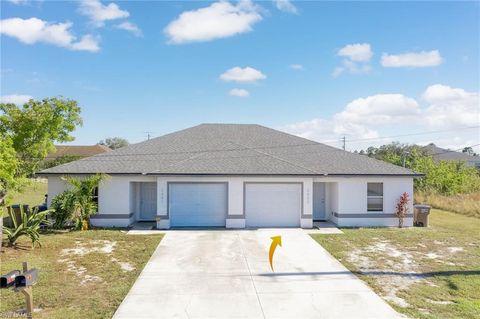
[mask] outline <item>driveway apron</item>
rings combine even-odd
[[[176,230],[168,231],[128,294],[114,315],[115,319],[132,318],[403,318],[365,284],[350,272],[309,236],[304,229],[261,229],[259,230]],[[277,248],[273,259],[274,271],[269,268],[268,255],[272,236],[282,235],[282,246]]]

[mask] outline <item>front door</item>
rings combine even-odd
[[[313,220],[315,221],[320,220],[324,220],[326,219],[325,198],[325,183],[313,183]]]
[[[140,201],[139,205],[140,215],[140,220],[147,221],[153,221],[156,219],[157,201],[157,184],[152,182],[141,182],[140,185]]]

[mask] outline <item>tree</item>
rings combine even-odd
[[[12,145],[12,142],[10,138],[1,134],[0,135],[0,207],[3,204],[7,195],[8,191],[15,188],[16,184],[15,179],[15,175],[19,164],[16,155],[15,151]]]
[[[126,139],[119,137],[110,137],[103,140],[102,139],[99,143],[99,144],[108,146],[112,150],[127,146],[129,145],[128,139],[127,141]]]
[[[472,156],[476,156],[479,155],[475,153],[472,147],[467,147],[463,148],[462,152]]]
[[[22,107],[9,103],[0,103],[0,134],[11,139],[12,146],[16,153],[19,163],[16,176],[31,176],[37,169],[39,164],[46,156],[50,152],[55,151],[54,142],[66,142],[73,141],[74,137],[70,133],[74,131],[78,125],[82,125],[82,120],[80,116],[81,110],[76,101],[59,98],[46,98],[41,101],[31,100],[26,103]]]

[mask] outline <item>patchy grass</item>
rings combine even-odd
[[[477,192],[469,194],[463,194],[451,196],[446,196],[416,192],[415,195],[415,201],[418,203],[425,203],[430,205],[435,208],[453,212],[464,215],[473,217],[480,218],[480,192]]]
[[[0,255],[1,263],[0,270],[2,274],[15,269],[21,269],[21,261],[27,261],[30,267],[39,269],[39,282],[33,287],[34,306],[37,310],[34,318],[111,318],[114,312],[126,295],[161,239],[162,235],[137,236],[127,235],[123,232],[118,230],[92,230],[81,232],[57,233],[44,234],[41,238],[43,247],[31,250],[29,241],[20,240],[21,249],[4,248]],[[1,291],[0,315],[25,308],[23,295],[9,289]]]
[[[430,228],[410,228],[406,229],[388,228],[343,229],[344,234],[329,235],[315,234],[311,236],[353,272],[369,284],[372,288],[398,311],[412,317],[419,318],[480,318],[480,220],[444,211],[433,209],[430,218]]]
[[[31,179],[29,185],[24,188],[21,192],[16,192],[12,194],[12,198],[10,202],[12,204],[27,204],[31,207],[39,205],[43,203],[45,199],[45,195],[48,191],[48,186],[46,181],[44,182],[41,180],[37,180]]]

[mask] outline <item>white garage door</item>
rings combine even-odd
[[[225,222],[227,213],[227,183],[169,183],[169,199],[168,197],[170,222],[172,227],[188,227],[211,226],[225,226]]]
[[[302,204],[302,191],[301,184],[289,184],[247,183],[245,187],[245,205],[246,225],[252,227],[298,227],[300,223]]]

